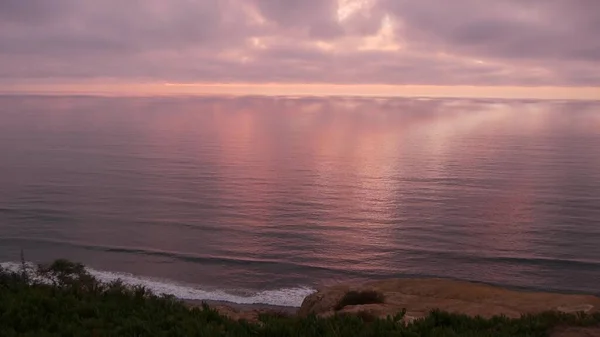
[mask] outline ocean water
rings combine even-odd
[[[102,280],[120,278],[184,298],[296,306],[316,287],[342,281],[403,277],[444,277],[530,289],[600,294],[600,102],[480,100],[475,99],[198,97],[126,98],[82,97],[0,96],[0,259],[5,267],[18,260],[22,249],[28,261],[43,262],[62,257],[85,263]]]

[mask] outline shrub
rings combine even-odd
[[[380,303],[384,303],[385,299],[383,294],[379,292],[375,291],[348,291],[342,298],[334,308],[336,311],[340,310],[346,306],[352,305],[375,304]]]
[[[356,315],[364,321],[362,322],[373,322],[377,320],[378,318],[377,316],[372,313],[368,311],[362,310],[364,311],[359,311]]]

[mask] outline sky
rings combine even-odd
[[[600,0],[226,0],[0,0],[0,91],[64,92],[213,93],[339,93],[430,95],[465,95],[600,98]]]

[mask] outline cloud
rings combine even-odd
[[[336,0],[250,0],[265,19],[272,22],[276,25],[277,29],[286,31],[297,30],[302,34],[310,38],[334,38],[340,36],[343,32],[341,27],[336,20],[338,4]]]
[[[595,35],[600,29],[600,2],[593,0],[506,0],[502,1],[462,0],[447,2],[436,0],[159,0],[133,1],[107,0],[0,0],[0,81],[71,80],[112,78],[123,81],[192,82],[267,82],[380,84],[600,86],[600,40]]]
[[[457,0],[446,6],[440,6],[439,1],[429,0],[418,1],[400,0],[386,0],[381,4],[404,22],[404,31],[412,41],[426,48],[433,45],[474,55],[494,58],[543,59],[556,59],[592,61],[596,62],[600,61],[600,39],[596,39],[596,32],[600,30],[600,2],[593,0],[536,0],[523,2],[515,0],[495,1]]]

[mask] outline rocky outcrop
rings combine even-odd
[[[344,284],[328,287],[306,297],[298,313],[301,316],[316,314],[320,316],[328,316],[338,313],[365,313],[378,317],[393,316],[403,309],[407,309],[406,320],[410,320],[425,316],[430,310],[439,309],[450,312],[487,317],[498,315],[504,315],[510,317],[518,317],[524,314],[553,310],[565,312],[595,312],[600,310],[600,297],[588,295],[573,295],[510,290],[498,287],[475,283],[438,279],[389,279],[391,280],[375,281],[358,284]],[[385,299],[384,303],[346,306],[336,311],[335,308],[348,291],[377,291],[384,295]]]

